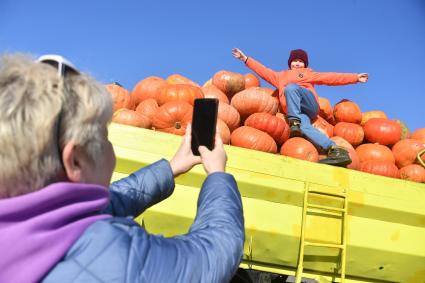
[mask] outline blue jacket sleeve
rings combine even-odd
[[[168,161],[163,159],[133,173],[127,177],[112,183],[109,188],[110,192],[110,203],[104,212],[115,216],[122,217],[131,216],[135,217],[142,213],[151,206],[165,199],[171,195],[174,189],[174,179],[171,168]]]
[[[140,274],[142,282],[229,282],[239,265],[243,255],[244,229],[243,211],[240,194],[233,176],[225,173],[214,173],[207,177],[204,183],[198,201],[197,214],[188,234],[171,238],[149,235],[142,228],[134,240],[146,253],[141,255],[143,268]]]
[[[241,198],[235,180],[231,175],[224,173],[214,173],[207,177],[200,192],[195,220],[187,234],[170,238],[150,234],[136,223],[129,217],[114,217],[104,220],[98,221],[89,227],[63,258],[48,275],[43,282],[138,282],[155,282],[214,283],[229,282],[239,265],[243,254],[244,232],[244,224]]]

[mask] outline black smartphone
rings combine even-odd
[[[218,99],[212,98],[203,98],[201,99],[195,99],[192,120],[191,147],[193,154],[198,156],[200,155],[198,147],[202,145],[207,147],[208,149],[212,150],[214,147],[217,120],[218,106]]]

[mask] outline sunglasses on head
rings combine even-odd
[[[58,73],[58,76],[62,77],[66,77],[70,75],[79,75],[80,73],[73,64],[63,57],[59,55],[43,55],[37,59],[38,62],[50,65],[56,69]],[[61,107],[55,124],[56,136],[59,158],[63,168],[64,166],[62,156],[62,149],[60,145],[60,127],[63,113],[63,108]]]
[[[62,56],[58,55],[52,55],[48,54],[50,55],[44,55],[39,57],[36,61],[47,64],[53,67],[58,71],[58,75],[62,77],[65,77],[69,75],[79,75],[80,73],[74,65]]]

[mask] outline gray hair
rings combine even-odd
[[[102,154],[102,149],[105,142],[104,129],[110,121],[112,116],[112,97],[103,86],[87,75],[83,74],[60,78],[54,68],[46,64],[36,62],[30,56],[18,54],[19,55],[5,55],[0,60],[0,199],[19,195],[35,191],[60,179],[60,175],[63,171],[60,150],[67,142],[72,140],[85,151],[89,158],[95,160],[98,155]]]

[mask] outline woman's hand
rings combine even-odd
[[[191,124],[187,124],[186,132],[184,136],[181,144],[179,148],[170,162],[170,166],[171,166],[174,177],[176,177],[181,174],[185,173],[191,169],[196,165],[201,163],[201,157],[193,155],[191,148]]]
[[[358,82],[364,83],[368,81],[368,74],[366,73],[361,73],[357,75],[358,77]]]
[[[246,62],[247,58],[248,58],[241,50],[237,48],[233,48],[232,51],[232,55],[236,58],[244,62]]]
[[[208,175],[215,172],[224,172],[225,170],[227,160],[227,156],[223,146],[223,143],[217,128],[215,139],[215,147],[211,152],[206,146],[199,146],[199,150],[201,157],[203,166]]]

